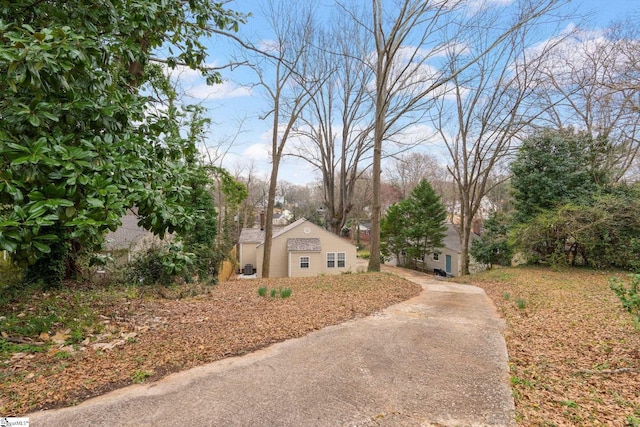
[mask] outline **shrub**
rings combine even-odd
[[[162,246],[153,246],[127,266],[127,270],[125,274],[125,280],[131,283],[148,284],[157,284],[168,285],[172,283],[174,279],[187,270],[187,268],[193,264],[193,254],[184,252],[182,244],[178,243],[172,243]]]
[[[635,316],[640,322],[640,274],[631,274],[629,277],[629,286],[627,287],[623,281],[617,278],[611,278],[609,283],[611,288],[620,300],[624,309]]]
[[[284,299],[290,297],[292,293],[292,291],[290,288],[280,289],[280,295],[282,299]]]

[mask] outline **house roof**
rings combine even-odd
[[[458,232],[456,226],[450,223],[447,223],[447,234],[443,240],[444,247],[457,252],[461,252],[460,234]],[[469,244],[474,240],[478,239],[480,237],[472,232]]]
[[[321,243],[319,238],[288,238],[287,241],[287,250],[290,252],[317,252],[321,251]]]
[[[265,231],[258,228],[242,228],[238,241],[240,243],[259,243],[264,241]]]
[[[260,244],[264,243],[265,235],[265,230],[258,228],[242,228],[238,241],[240,243],[251,243]],[[273,238],[294,228],[307,220],[305,218],[301,218],[290,225],[284,227],[278,226],[273,226]]]
[[[258,244],[264,242],[265,234],[265,230],[258,228],[242,228],[238,241],[240,243],[254,243]],[[273,226],[273,237],[279,234],[284,228],[279,226]]]
[[[284,234],[300,225],[301,224],[307,221],[305,218],[301,218],[296,221],[284,227],[280,228],[279,228],[277,232],[275,226],[272,238],[276,238],[280,235]],[[258,242],[258,246],[264,244],[264,232],[263,230],[262,239]],[[244,242],[240,241],[240,243],[253,243],[251,242]]]
[[[138,243],[142,239],[149,236],[153,236],[153,234],[142,227],[138,225],[138,216],[131,214],[127,214],[120,218],[122,225],[112,232],[107,232],[105,239],[105,250],[111,250],[128,249]]]

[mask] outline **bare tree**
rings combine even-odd
[[[296,156],[310,163],[321,173],[323,188],[325,227],[338,235],[343,228],[352,209],[356,182],[361,173],[370,165],[366,163],[369,159],[371,125],[368,119],[371,108],[371,101],[367,86],[372,77],[371,71],[361,59],[363,48],[369,43],[361,37],[361,27],[351,20],[340,13],[332,20],[334,27],[320,37],[312,59],[317,79],[326,79],[326,83],[315,94],[302,115],[297,133],[301,138],[294,150]]]
[[[293,185],[289,187],[287,192],[288,196],[287,207],[293,214],[294,219],[298,219],[303,217],[312,222],[318,225],[322,225],[322,220],[321,215],[323,203],[322,190],[322,186],[318,183],[303,185]]]
[[[594,139],[602,156],[603,169],[610,172],[608,179],[617,181],[624,177],[636,158],[640,147],[640,86],[637,81],[640,76],[640,48],[637,25],[618,24],[595,37],[593,31],[577,31],[573,37],[558,45],[548,56],[542,77],[544,84],[537,93],[544,105],[548,106],[547,124],[559,128],[575,127],[587,131]]]
[[[522,0],[512,7],[515,18],[507,24],[506,16],[492,22],[480,22],[474,17],[483,12],[485,5],[474,9],[468,2],[457,0],[426,1],[422,0],[397,0],[393,2],[371,0],[372,16],[370,21],[359,21],[369,32],[375,43],[375,49],[368,59],[375,76],[375,95],[373,149],[373,193],[371,253],[368,269],[372,271],[380,271],[380,229],[381,207],[380,197],[381,163],[384,143],[388,144],[390,135],[398,132],[398,128],[407,128],[420,121],[432,106],[433,98],[452,88],[448,84],[462,72],[495,49],[524,25],[554,10],[563,0]],[[482,49],[469,51],[465,50],[465,44],[471,42],[477,35],[488,32],[492,27],[499,30],[489,32],[494,36]],[[460,61],[455,68],[441,66],[442,55],[452,51],[465,52],[465,56],[459,56]]]
[[[372,196],[372,182],[371,171],[369,170],[363,173],[356,181],[354,190],[353,203],[353,207],[349,215],[349,218],[353,224],[352,229],[352,236],[358,244],[362,243],[365,238],[361,234],[361,226],[362,222],[369,222],[371,217],[371,213],[370,209],[371,205],[370,201]],[[370,240],[370,233],[366,238]]]
[[[271,160],[272,164],[266,214],[264,250],[262,269],[262,277],[269,278],[273,229],[273,218],[279,168],[286,144],[302,111],[310,100],[310,96],[321,86],[322,82],[311,78],[312,74],[308,67],[310,63],[308,55],[313,42],[314,30],[313,10],[301,7],[302,3],[293,6],[290,2],[270,2],[269,19],[276,36],[273,46],[266,50],[267,55],[262,54],[262,60],[267,63],[274,74],[271,79],[259,66],[254,66],[259,78],[260,85],[264,89],[271,104],[271,109],[264,118],[271,115],[272,123],[271,148]]]
[[[391,167],[387,173],[389,181],[400,190],[403,199],[407,198],[415,186],[423,179],[427,179],[438,193],[436,186],[446,179],[447,173],[446,168],[442,165],[436,157],[425,153],[416,152],[412,153],[403,153],[395,157]]]
[[[472,39],[467,40],[467,48],[471,51],[485,51],[491,48],[491,54],[480,57],[470,64],[465,51],[449,51],[449,62],[452,90],[440,98],[433,118],[449,153],[448,169],[455,182],[459,199],[459,226],[463,275],[469,273],[469,247],[473,222],[482,206],[483,198],[501,181],[495,179],[509,154],[512,143],[543,112],[529,102],[538,82],[538,72],[548,53],[558,40],[547,42],[534,49],[530,49],[538,34],[535,30],[544,14],[539,13],[526,21],[521,23],[497,43],[495,34],[490,31],[477,31]],[[501,11],[488,9],[477,15],[473,27],[498,19],[495,15]],[[548,2],[547,7],[551,7],[554,2]]]
[[[238,221],[241,228],[254,226],[256,214],[265,209],[266,209],[268,196],[269,184],[264,177],[259,176],[255,162],[251,161],[243,168],[235,171],[234,176],[236,180],[245,184],[247,188],[248,197],[242,203],[239,210],[239,216]]]

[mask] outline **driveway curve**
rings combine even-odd
[[[499,318],[491,301],[480,288],[437,280],[433,277],[401,269],[384,267],[388,270],[421,285],[423,290],[417,297],[390,307],[375,315],[322,329],[303,337],[286,341],[247,355],[223,360],[169,376],[155,383],[130,386],[84,402],[77,406],[27,414],[32,426],[379,426],[515,426],[515,409],[509,386],[507,350],[503,336],[504,322]]]

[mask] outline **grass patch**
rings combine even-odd
[[[357,257],[360,258],[365,259],[369,259],[370,257],[370,250],[368,249],[361,249],[357,251]]]
[[[292,293],[292,290],[289,288],[285,288],[280,290],[280,295],[282,299],[285,299],[290,297]]]
[[[275,298],[279,296],[283,299],[289,298],[292,294],[292,288],[284,288],[272,289],[269,291],[268,287],[260,287],[258,290],[258,295],[261,297],[265,297],[268,293],[271,298]]]
[[[132,378],[132,382],[137,384],[144,383],[147,378],[151,377],[154,373],[150,371],[140,370],[139,371],[135,371]]]

